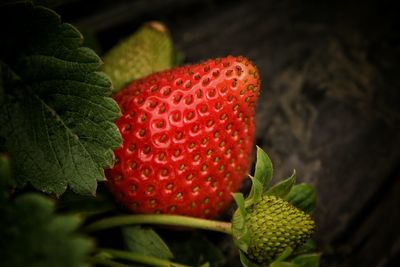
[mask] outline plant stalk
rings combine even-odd
[[[213,231],[221,232],[232,236],[231,223],[219,221],[203,219],[185,216],[177,215],[171,215],[153,214],[151,215],[130,215],[110,217],[102,219],[87,226],[84,230],[87,232],[92,232],[114,227],[122,226],[126,225],[145,224],[165,225],[174,226],[194,228]]]

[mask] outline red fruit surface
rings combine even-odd
[[[260,83],[258,71],[245,57],[229,57],[209,60],[199,64],[185,66],[153,74],[142,79],[133,82],[114,96],[124,114],[116,123],[123,137],[123,145],[115,151],[116,161],[112,169],[107,170],[108,186],[119,202],[135,213],[166,213],[208,218],[214,217],[231,202],[231,193],[237,191],[246,175],[250,164],[254,133],[254,113],[256,99],[259,93]]]

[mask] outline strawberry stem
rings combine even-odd
[[[87,232],[99,231],[104,229],[109,228],[127,225],[142,224],[151,224],[160,225],[179,226],[183,227],[196,228],[206,230],[221,232],[230,235],[232,234],[231,223],[219,221],[203,219],[185,216],[177,215],[167,215],[155,214],[153,215],[131,215],[110,217],[102,219],[87,226],[84,230]]]
[[[116,262],[112,259],[119,259],[134,262],[156,267],[190,267],[179,263],[172,262],[167,260],[157,258],[147,255],[137,253],[128,251],[117,250],[113,249],[109,249],[103,248],[105,249],[98,249],[99,256],[92,257],[92,262],[112,267],[127,267],[132,265],[127,265]],[[108,259],[99,255],[104,254],[112,257]]]

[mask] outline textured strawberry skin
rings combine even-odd
[[[112,169],[107,170],[107,184],[117,201],[135,213],[155,213],[176,214],[208,218],[215,216],[231,202],[231,193],[237,191],[246,175],[250,164],[254,133],[254,113],[256,99],[259,93],[260,83],[258,71],[245,57],[229,57],[209,60],[199,64],[185,66],[153,74],[144,78],[133,82],[114,97],[124,113],[116,123],[123,138],[123,146],[115,151],[116,161]]]

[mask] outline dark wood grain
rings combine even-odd
[[[158,19],[164,21],[169,27],[177,47],[185,54],[186,62],[194,62],[212,57],[241,54],[251,59],[260,69],[262,80],[262,92],[257,109],[257,144],[265,149],[274,161],[276,178],[288,176],[294,167],[297,171],[299,180],[312,183],[318,190],[318,205],[315,216],[319,226],[315,236],[323,253],[322,266],[397,266],[400,259],[400,160],[399,63],[400,55],[399,26],[394,9],[389,2],[370,4],[362,2],[338,3],[334,2],[300,1],[296,3],[289,1],[172,1],[121,1],[117,3],[102,0],[96,10],[76,15],[72,11],[79,1],[65,7],[60,7],[59,11],[79,26],[90,30],[99,38],[101,47],[106,50],[126,34],[132,32],[146,20]],[[228,243],[223,243],[222,247],[231,257],[226,266],[238,266],[236,255]]]

